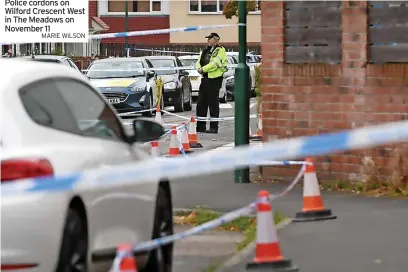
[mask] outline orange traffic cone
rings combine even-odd
[[[273,216],[272,206],[270,202],[268,191],[260,191],[258,195],[257,212],[257,221],[256,244],[256,253],[253,262],[247,264],[247,269],[249,270],[268,269],[268,271],[298,271],[299,269],[291,264],[291,260],[286,259],[282,256],[279,241],[277,235],[277,231],[275,227]]]
[[[315,167],[311,158],[306,158],[306,170],[304,175],[303,196],[303,207],[302,212],[297,213],[296,216],[292,221],[294,222],[317,221],[332,219],[336,219],[338,216],[333,216],[330,209],[325,209],[324,206],[322,197],[321,197],[319,185],[316,173]]]
[[[260,114],[258,120],[257,131],[255,135],[252,135],[251,130],[250,131],[250,140],[257,141],[262,141],[262,114]]]
[[[157,141],[153,141],[149,144],[151,144],[151,156],[155,157],[159,157],[160,155],[159,142]]]
[[[115,259],[114,260],[111,268],[108,272],[138,272],[137,267],[135,259],[133,255],[132,249],[131,245],[123,244],[118,247]]]
[[[190,147],[189,137],[188,136],[188,132],[186,126],[186,122],[182,122],[183,127],[182,128],[181,135],[182,145],[185,152],[186,153],[191,153],[193,152]]]
[[[158,106],[157,104],[156,109],[155,121],[161,124],[163,123],[162,120],[162,116],[160,108],[159,104]]]
[[[178,144],[177,132],[177,128],[176,126],[172,126],[172,127],[170,135],[170,143],[168,151],[168,156],[171,157],[180,155],[180,152]]]
[[[191,149],[192,148],[201,148],[203,147],[201,143],[199,143],[196,128],[196,121],[194,117],[195,116],[192,116],[189,124],[188,131],[188,137]]]

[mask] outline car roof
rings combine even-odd
[[[48,77],[54,75],[59,77],[63,76],[78,79],[82,81],[86,81],[84,76],[80,73],[70,67],[62,65],[56,65],[55,63],[43,62],[31,61],[27,62],[26,59],[20,58],[0,58],[0,67],[7,67],[7,69],[3,69],[0,75],[0,82],[3,82],[0,86],[0,94],[4,92],[8,89],[7,85],[24,85],[26,81],[31,82],[27,79],[27,75],[36,75],[40,74],[41,78],[41,72],[46,72]]]
[[[110,62],[121,61],[126,62],[139,61],[143,61],[144,58],[142,57],[121,57],[117,58],[110,58],[94,60],[93,63],[99,63]]]
[[[184,56],[180,56],[177,58],[182,59],[196,59],[200,56],[198,55],[182,55]]]
[[[176,59],[176,56],[145,56],[146,59]]]

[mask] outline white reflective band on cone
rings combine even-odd
[[[179,142],[178,139],[177,134],[171,134],[170,141],[170,148],[177,148],[178,150],[179,146]]]
[[[157,141],[155,142],[151,142],[151,156],[155,157],[159,157],[160,155],[159,143]]]
[[[317,178],[316,173],[307,173],[307,171],[304,175],[304,187],[303,192],[305,197],[316,196],[320,196],[320,190]]]
[[[278,241],[277,232],[274,226],[272,210],[268,212],[267,211],[259,212],[257,214],[257,243],[260,244],[267,244],[274,243]]]

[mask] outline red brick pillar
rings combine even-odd
[[[277,134],[277,122],[273,111],[277,109],[276,97],[276,93],[280,93],[282,87],[281,84],[283,77],[284,47],[284,5],[283,1],[261,1],[261,7],[262,11],[261,16],[261,40],[262,46],[261,50],[262,56],[261,81],[262,87],[262,107],[263,135],[275,135]],[[268,136],[264,140],[264,141],[268,141]]]
[[[345,121],[349,122],[351,128],[364,126],[370,118],[371,112],[369,103],[366,103],[364,89],[366,77],[368,57],[368,50],[367,46],[368,40],[367,26],[368,28],[367,15],[367,1],[349,1],[343,1],[342,12],[342,69],[343,77],[342,86],[348,86],[348,93],[354,97],[353,102],[348,109],[349,113],[348,117]]]

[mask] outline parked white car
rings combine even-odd
[[[199,88],[201,81],[201,75],[196,71],[195,66],[199,56],[197,55],[186,55],[184,56],[180,56],[178,57],[181,62],[182,62],[183,66],[190,66],[193,68],[186,71],[190,72],[189,73],[189,77],[191,82],[193,98],[197,99],[198,95]],[[226,86],[226,80],[229,75],[230,77],[230,73],[226,74],[224,74],[224,78],[221,89],[220,88],[219,98],[221,103],[226,103],[227,101],[227,94],[225,86]]]
[[[254,91],[255,89],[256,80],[255,71],[255,66],[259,65],[257,63],[253,63],[248,61],[249,59],[247,54],[247,65],[249,66],[250,70],[250,77],[249,81],[251,87],[250,91]],[[234,58],[236,63],[239,63],[239,58],[238,60],[239,54],[238,52],[227,52],[227,56],[230,56]]]
[[[0,72],[0,122],[1,188],[24,178],[30,178],[77,173],[90,168],[106,167],[149,159],[149,155],[141,147],[141,142],[157,139],[165,131],[161,125],[146,119],[138,119],[133,122],[133,134],[126,133],[114,110],[82,74],[68,66],[12,59],[0,59],[0,67],[8,67]],[[115,255],[116,247],[122,243],[136,244],[173,233],[171,190],[168,180],[156,183],[132,184],[116,188],[86,190],[76,189],[71,191],[22,194],[1,197],[1,271],[107,271]],[[150,252],[145,252],[137,257],[139,268],[149,271],[165,271],[161,267],[172,262],[172,244]]]

